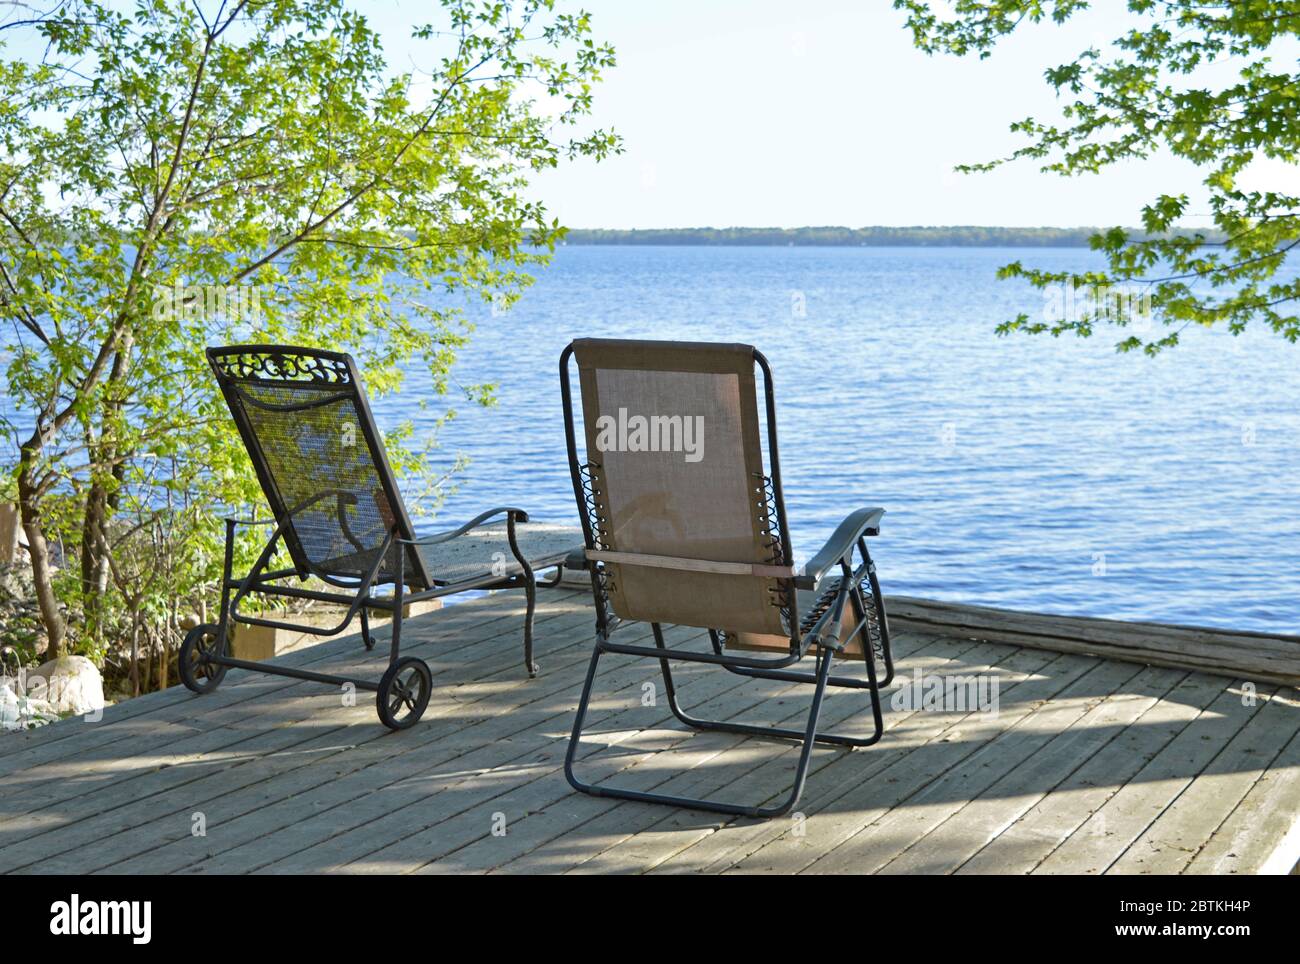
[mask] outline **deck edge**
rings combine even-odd
[[[1165,666],[1300,688],[1300,637],[1247,631],[1232,631],[1204,627],[1046,614],[900,596],[886,596],[886,606],[891,626],[910,630],[962,636],[1061,652],[1084,654],[1140,664]]]
[[[1291,827],[1279,842],[1273,851],[1260,865],[1257,874],[1264,876],[1278,876],[1291,875],[1300,873],[1300,813],[1292,818]]]

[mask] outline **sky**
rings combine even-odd
[[[1007,126],[1023,116],[1054,117],[1058,104],[1042,73],[1091,44],[1106,44],[1123,29],[1125,15],[1116,0],[1099,0],[1093,11],[1065,27],[1033,26],[1002,44],[991,59],[928,57],[914,48],[902,15],[886,0],[656,0],[582,0],[593,16],[593,35],[615,45],[619,62],[596,92],[595,121],[623,134],[625,154],[603,162],[579,161],[538,178],[535,189],[561,223],[580,228],[961,224],[1066,226],[1137,223],[1142,205],[1162,191],[1187,191],[1196,200],[1202,173],[1176,158],[1159,157],[1097,175],[1067,179],[1039,173],[1031,161],[987,174],[956,174],[954,165],[997,158],[1020,143]],[[427,11],[426,1],[400,0],[381,16],[378,2],[367,10],[394,38],[406,12]],[[1208,225],[1207,209],[1194,212]]]
[[[1053,121],[1060,106],[1042,73],[1090,46],[1104,47],[1128,25],[1123,0],[1094,0],[1093,8],[1064,25],[1025,25],[999,45],[990,59],[927,56],[914,48],[902,14],[885,0],[556,0],[560,10],[590,10],[594,37],[615,45],[618,62],[595,92],[593,126],[616,129],[624,139],[624,153],[601,162],[583,158],[535,176],[532,191],[563,224],[577,228],[784,227],[843,225],[1135,226],[1143,205],[1162,193],[1186,193],[1193,199],[1186,227],[1211,226],[1200,170],[1174,157],[1159,156],[1072,179],[1042,173],[1028,160],[985,174],[959,174],[956,165],[997,159],[1026,142],[1007,128],[1026,116]],[[440,19],[434,0],[360,0],[356,5],[380,32],[392,71],[420,73],[431,48],[410,38],[412,26]],[[1244,187],[1300,192],[1300,169],[1263,161],[1243,176]]]

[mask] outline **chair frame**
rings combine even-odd
[[[329,489],[294,507],[278,506],[270,471],[254,431],[238,405],[230,404],[230,410],[273,513],[270,519],[225,519],[225,540],[219,624],[193,629],[215,633],[215,644],[200,660],[222,668],[234,668],[326,684],[351,685],[359,690],[380,692],[399,661],[404,610],[408,604],[469,591],[520,588],[525,590],[524,664],[531,679],[539,669],[532,656],[537,589],[558,585],[564,571],[561,564],[552,579],[540,583],[516,539],[516,524],[528,522],[528,514],[518,507],[502,506],[485,511],[455,531],[421,539],[415,537],[353,359],[348,354],[280,345],[243,345],[207,349],[206,355],[229,404],[234,386],[221,365],[221,358],[240,355],[265,356],[273,364],[325,364],[346,376],[354,407],[395,521],[379,548],[374,565],[358,580],[323,571],[312,563],[298,542],[293,525],[294,516],[324,499],[336,498],[341,519],[351,494]],[[293,666],[242,659],[229,654],[228,631],[234,623],[300,632],[323,637],[340,636],[359,617],[363,645],[368,652],[377,645],[369,627],[372,609],[393,614],[389,658],[384,676],[377,680],[348,675],[320,673]],[[427,573],[417,547],[450,541],[467,533],[495,516],[505,516],[507,541],[520,572],[504,577],[493,574],[457,581],[439,581]],[[240,613],[240,604],[250,594],[333,603],[347,607],[339,625],[325,628]],[[272,531],[251,570],[241,578],[233,573],[234,547],[240,526],[273,526]],[[309,589],[284,584],[288,580],[313,576],[340,591]],[[380,579],[380,568],[391,547],[401,545],[394,574]],[[281,543],[289,551],[293,567],[267,570]],[[391,592],[376,592],[391,583]]]
[[[527,604],[524,632],[524,665],[532,678],[539,669],[533,658],[533,634],[537,589],[558,585],[562,571],[550,580],[539,583],[516,541],[515,524],[529,521],[526,511],[511,507],[497,507],[482,513],[456,531],[427,539],[404,538],[391,531],[382,544],[376,564],[351,593],[312,590],[283,584],[283,580],[301,577],[295,568],[264,571],[285,533],[285,527],[273,520],[226,519],[226,545],[223,572],[220,625],[227,626],[229,622],[308,633],[324,637],[341,635],[359,615],[363,644],[368,652],[377,643],[370,631],[369,610],[393,613],[389,667],[399,660],[403,612],[408,604],[474,590],[525,589]],[[506,516],[507,540],[522,572],[503,578],[492,575],[439,585],[428,589],[408,591],[405,585],[405,553],[399,555],[396,576],[391,593],[376,594],[377,578],[379,563],[392,545],[416,547],[450,540],[464,534],[498,514]],[[251,593],[340,604],[348,608],[342,621],[331,629],[239,613],[239,604]],[[340,675],[315,673],[292,667],[241,659],[222,653],[211,658],[219,665],[327,683],[351,683],[359,689],[377,691],[379,681]],[[242,579],[232,574],[233,549],[237,528],[242,525],[275,525],[274,529],[252,569]],[[342,585],[337,578],[313,569],[311,573],[332,585]]]
[[[790,654],[776,657],[749,657],[726,652],[719,630],[710,628],[711,652],[668,648],[660,623],[651,623],[655,646],[616,643],[610,638],[618,620],[611,620],[598,563],[588,562],[597,616],[595,645],[583,685],[565,759],[565,776],[572,787],[587,794],[755,818],[770,818],[789,813],[801,795],[815,743],[858,749],[878,742],[884,731],[879,689],[892,683],[894,672],[887,618],[875,568],[867,547],[866,537],[878,535],[882,509],[863,509],[848,516],[814,559],[791,582]],[[657,659],[671,710],[677,720],[694,729],[799,741],[801,746],[791,789],[781,802],[768,807],[636,790],[607,784],[590,784],[576,777],[574,769],[600,658],[609,653]],[[671,661],[706,663],[752,678],[807,684],[814,686],[807,723],[801,730],[694,717],[680,706],[671,670]],[[588,552],[597,549],[591,512],[594,508],[578,455],[569,369],[576,345],[572,343],[560,354],[559,369],[570,473]],[[860,737],[819,731],[818,725],[826,687],[867,690],[874,720],[872,734]],[[753,350],[754,362],[763,373],[771,501],[780,534],[784,566],[794,567],[781,481],[774,392],[770,367],[762,352]],[[831,674],[833,656],[844,649],[840,631],[848,607],[854,629],[844,640],[861,639],[867,679]],[[833,595],[827,589],[802,624],[798,617],[797,589],[815,590],[824,577],[838,568],[841,577]],[[878,678],[870,629],[874,614],[879,631],[884,678]],[[812,671],[790,669],[812,651],[816,662]],[[870,586],[870,603],[861,588],[864,581]],[[852,562],[856,550],[861,561]]]

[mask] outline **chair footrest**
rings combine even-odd
[[[453,583],[487,574],[494,574],[504,578],[522,571],[509,545],[506,521],[484,524],[445,542],[416,546],[428,570],[439,583]],[[516,542],[521,554],[534,570],[541,570],[564,564],[567,557],[583,545],[583,531],[577,527],[546,523],[527,522],[515,524]]]

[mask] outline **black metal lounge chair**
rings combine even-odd
[[[523,658],[530,677],[538,672],[531,650],[538,572],[555,567],[557,584],[565,558],[582,539],[578,528],[530,522],[522,509],[502,507],[485,512],[456,530],[417,540],[388,462],[353,359],[347,354],[274,345],[248,345],[208,349],[206,354],[244,442],[274,518],[264,521],[227,519],[220,622],[194,627],[183,642],[179,663],[182,682],[200,694],[216,688],[231,667],[375,691],[379,720],[394,730],[414,725],[429,703],[432,675],[423,659],[399,655],[403,613],[407,604],[470,590],[523,588],[527,596]],[[233,622],[326,635],[340,635],[359,614],[364,648],[375,647],[368,619],[372,608],[393,614],[389,666],[377,682],[232,657],[226,639]],[[323,629],[239,613],[240,603],[251,593],[343,604],[347,611],[337,627]],[[233,545],[238,525],[275,524],[272,534],[247,577],[235,578],[232,572]],[[324,582],[331,592],[285,584],[286,580],[312,577]],[[288,554],[291,567],[267,570],[281,544]]]
[[[597,795],[758,817],[788,813],[800,796],[814,743],[860,748],[877,742],[884,730],[879,691],[894,675],[882,595],[865,538],[878,535],[883,508],[852,511],[802,572],[795,570],[782,493],[771,372],[763,355],[749,345],[579,339],[561,353],[560,370],[570,470],[583,527],[597,614],[597,638],[578,706],[565,763],[566,777],[576,789]],[[696,729],[801,740],[793,787],[784,801],[769,807],[682,797],[581,781],[573,770],[599,661],[606,652],[658,660],[670,709],[681,722]],[[679,704],[670,664],[677,660],[710,663],[745,676],[813,686],[806,727],[791,729],[695,718]],[[874,723],[870,735],[853,736],[819,731],[818,720],[827,685],[867,691]],[[709,629],[712,652],[666,647],[661,626],[665,623]],[[615,642],[611,633],[625,619],[652,623],[654,647]],[[585,437],[585,457],[579,457],[570,384],[570,362],[577,358]],[[768,468],[765,472],[754,366],[763,370]],[[857,656],[865,664],[866,676],[831,674],[832,659]],[[811,670],[794,668],[809,654],[815,660]],[[753,650],[777,650],[781,655],[743,655]]]

